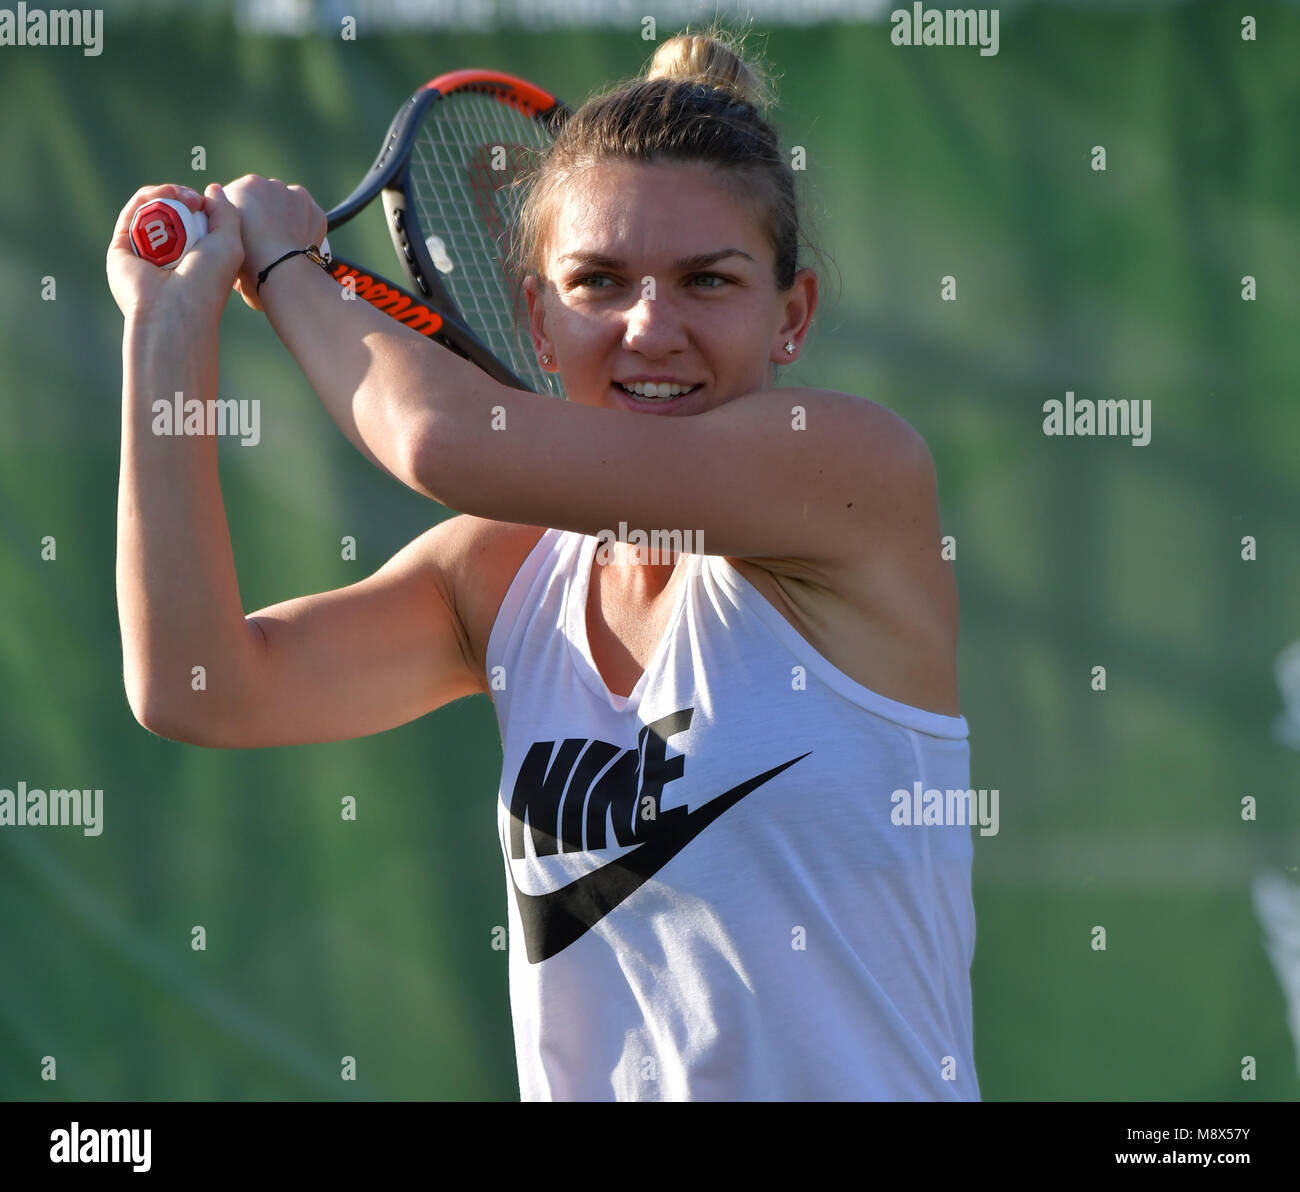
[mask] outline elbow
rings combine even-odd
[[[402,462],[404,474],[401,479],[411,488],[450,508],[465,511],[457,502],[460,495],[456,482],[454,462],[457,454],[451,442],[447,419],[430,416],[423,418],[404,436]]]
[[[157,682],[150,674],[150,668],[134,650],[124,649],[123,683],[128,706],[136,722],[152,734],[174,740],[180,739],[174,716],[167,715],[167,706],[171,701],[166,699]]]
[[[194,722],[179,713],[174,699],[160,698],[159,694],[146,691],[128,691],[128,701],[132,714],[139,725],[155,736],[174,742],[212,748],[226,747],[222,733],[212,731],[212,726]]]
[[[167,705],[145,690],[127,688],[128,704],[137,723],[155,736],[183,743],[193,743],[185,728],[174,715],[169,714]]]

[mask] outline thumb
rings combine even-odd
[[[208,225],[207,234],[192,245],[176,268],[176,273],[187,277],[197,273],[206,273],[214,269],[228,276],[232,283],[242,263],[243,249],[239,213],[217,183],[211,183],[206,189],[200,203]]]
[[[237,241],[241,236],[239,212],[226,196],[222,187],[216,183],[210,183],[204,193],[203,208],[208,221],[209,234],[218,234],[224,239],[233,238]]]

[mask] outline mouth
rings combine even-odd
[[[627,384],[615,381],[611,383],[611,390],[622,399],[622,404],[632,409],[668,409],[674,407],[703,387],[700,383],[685,385],[664,382]]]

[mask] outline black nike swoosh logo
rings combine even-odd
[[[737,802],[807,756],[808,752],[733,787],[677,820],[671,829],[633,848],[628,853],[554,891],[539,895],[523,893],[516,882],[508,859],[507,864],[525,934],[528,959],[531,964],[546,960],[567,948],[653,876],[713,822]]]

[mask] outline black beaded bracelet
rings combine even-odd
[[[329,262],[320,252],[318,246],[312,245],[306,248],[293,250],[285,254],[259,272],[256,292],[260,294],[261,287],[272,269],[284,261],[296,255],[306,255],[312,260],[323,268],[328,268]]]

